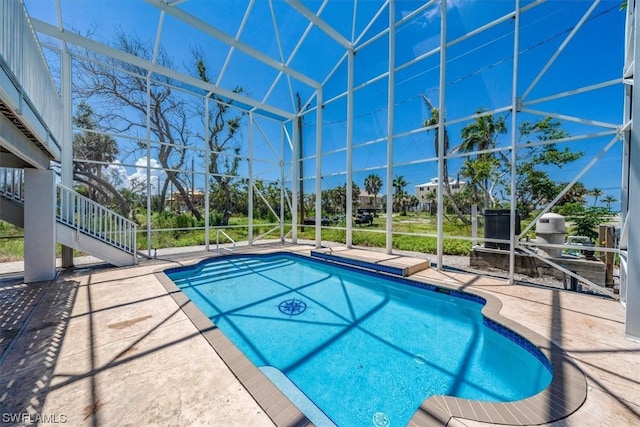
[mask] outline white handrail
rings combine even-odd
[[[219,240],[220,234],[223,234],[232,244],[232,248],[230,249],[226,248],[222,248],[228,250],[231,252],[235,251],[236,246],[236,242],[226,233],[222,230],[217,228],[216,233],[216,251],[218,254],[222,251],[219,245]]]
[[[61,184],[57,183],[56,188],[57,207],[56,212],[56,218],[60,222],[76,229],[76,233],[81,233],[89,235],[110,245],[132,254],[136,254],[136,240],[137,224],[90,199]]]
[[[20,203],[24,203],[24,179],[23,169],[7,168],[0,168],[0,194],[3,198],[12,200]]]
[[[137,224],[90,199],[57,182],[56,187],[56,220],[75,229],[77,238],[81,232],[131,254],[136,254],[136,240]],[[22,169],[6,168],[0,168],[0,197],[24,204],[24,174]]]

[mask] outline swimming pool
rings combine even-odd
[[[176,284],[219,328],[297,404],[299,395],[307,396],[319,410],[311,408],[320,414],[308,417],[316,424],[333,423],[341,426],[356,425],[405,425],[423,401],[431,395],[449,395],[470,399],[502,402],[523,399],[544,389],[551,380],[550,364],[532,345],[518,344],[503,335],[504,330],[481,314],[483,299],[460,292],[445,292],[433,286],[343,268],[299,256],[277,254],[257,256],[244,255],[215,258],[192,267],[166,270],[167,274]]]

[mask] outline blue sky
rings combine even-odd
[[[480,108],[493,109],[508,106],[511,101],[514,23],[512,19],[448,49],[445,115],[450,120],[468,116]],[[618,11],[619,1],[603,1],[526,99],[530,100],[617,78],[622,74],[625,13]],[[522,14],[518,87],[521,95],[592,3],[587,1],[549,1]],[[90,2],[78,0],[61,0],[64,23],[82,33],[90,29],[96,39],[107,42],[112,40],[114,29],[119,28],[151,43],[155,38],[160,12],[144,2],[131,0]],[[399,133],[419,128],[428,114],[421,97],[425,95],[438,105],[439,58],[437,54],[396,73],[395,112],[394,132]],[[623,85],[616,86],[551,102],[532,105],[534,109],[612,123],[622,122]],[[204,48],[215,79],[229,50],[226,46],[167,15],[163,27],[162,44],[179,68],[184,69],[189,60],[191,46]],[[387,78],[355,93],[354,145],[385,136],[387,130]],[[439,11],[434,6],[398,29],[396,40],[396,66],[438,47],[440,34]],[[511,1],[449,0],[447,37],[450,41],[509,12],[514,7]],[[315,27],[289,66],[321,82],[342,56],[343,49]],[[236,50],[220,83],[222,87],[232,88],[239,84],[252,96],[262,100],[278,72]],[[214,3],[202,0],[191,0],[180,4],[180,8],[234,36],[243,18],[248,0],[226,0]],[[320,16],[350,40],[357,39],[380,6],[380,1],[359,1],[353,32],[353,5],[346,1],[331,1]],[[267,0],[257,0],[240,41],[279,59],[280,55]],[[581,180],[589,188],[598,187],[619,200],[620,189],[620,148],[620,143]],[[356,86],[376,76],[387,69],[388,39],[383,37],[357,53],[355,61]],[[308,23],[283,1],[273,1],[284,58],[289,57]],[[346,101],[342,99],[323,108],[324,153],[343,145],[346,138]],[[365,175],[376,173],[385,178],[386,142],[356,148],[354,155],[354,179],[362,188]],[[396,138],[394,156],[396,162],[405,163],[434,157],[432,132]],[[572,149],[586,152],[582,160],[553,174],[558,181],[569,181],[611,138],[604,137],[571,144]],[[266,102],[283,109],[293,110],[290,92],[301,92],[303,101],[310,98],[313,90],[292,78],[290,91],[287,79],[282,78]],[[399,167],[393,174],[403,175],[409,183],[408,191],[438,175],[436,161]],[[323,190],[344,183],[345,157],[344,152],[325,156],[323,167]],[[55,0],[26,0],[27,9],[33,17],[56,24]],[[343,92],[346,82],[345,63],[324,88],[325,100]],[[315,147],[315,112],[305,119],[305,155]],[[573,135],[597,132],[602,128],[564,121],[564,128]],[[260,125],[276,147],[280,146],[278,125],[260,119]],[[269,160],[271,150],[255,128],[256,156]],[[255,169],[265,180],[279,176],[268,162],[257,162]],[[418,1],[398,1],[396,14],[398,19],[423,3]],[[386,26],[389,16],[384,12],[363,39],[368,39]],[[461,124],[448,126],[452,147],[460,143]],[[500,137],[499,146],[509,145],[512,137],[510,133]],[[305,163],[305,173],[315,173],[314,160]],[[318,1],[303,1],[314,12],[322,3]],[[141,159],[132,153],[124,163],[134,165]],[[449,169],[453,176],[461,161],[451,160]],[[536,120],[542,116],[520,114],[521,120]],[[316,186],[311,179],[306,185],[308,192]],[[240,137],[246,140],[249,130],[243,129]],[[137,173],[135,167],[127,167],[127,174]]]

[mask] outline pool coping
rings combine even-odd
[[[485,318],[502,326],[513,335],[506,338],[521,337],[530,343],[549,361],[553,371],[551,383],[542,391],[530,397],[515,402],[495,402],[471,400],[447,396],[431,396],[422,403],[409,422],[409,426],[445,426],[453,417],[501,425],[536,425],[550,423],[567,417],[579,409],[587,398],[587,383],[585,375],[562,349],[546,338],[518,323],[499,314],[503,304],[499,298],[491,294],[464,286],[418,277],[402,278],[381,272],[377,273],[396,282],[411,282],[471,295],[486,301],[481,311]],[[177,286],[163,271],[169,270],[165,267],[154,272],[156,277],[207,341],[242,384],[277,426],[312,426],[311,422],[214,324]],[[310,255],[281,251],[266,254],[244,253],[217,255],[185,263],[181,267],[190,267],[214,258],[239,256],[288,255],[313,259]],[[344,268],[366,272],[366,270],[355,267]],[[316,262],[328,262],[317,259]]]

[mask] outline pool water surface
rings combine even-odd
[[[516,401],[537,394],[550,383],[552,377],[548,362],[533,346],[520,345],[500,333],[502,329],[482,316],[482,299],[468,294],[437,292],[408,285],[409,281],[360,272],[300,256],[277,254],[218,257],[190,267],[166,270],[167,274],[176,284],[256,366],[280,373],[298,389],[291,392],[305,395],[327,418],[309,417],[316,425],[335,423],[340,426],[389,425],[406,425],[423,401],[432,395],[446,395],[469,399],[500,402]]]

